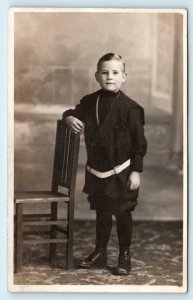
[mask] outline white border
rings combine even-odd
[[[14,212],[14,200],[13,202],[14,194],[14,11],[10,9],[9,16],[8,39],[8,147],[7,160],[8,170],[7,175],[8,173],[8,187],[7,191],[8,199],[8,218],[7,222],[8,226],[8,252],[7,250],[8,256],[8,263],[7,267],[8,273],[8,287],[13,285],[13,280],[14,272],[13,268],[14,256],[14,224],[13,220]]]
[[[8,81],[9,85],[8,94],[8,217],[7,224],[9,224],[8,229],[8,275],[7,279],[8,283],[8,290],[11,292],[70,292],[74,293],[81,292],[110,293],[114,292],[123,293],[185,293],[187,290],[187,10],[183,9],[161,9],[152,9],[144,8],[146,9],[110,8],[24,8],[16,7],[9,9],[9,23],[8,46],[9,53],[8,60]],[[183,219],[184,223],[183,230],[183,283],[182,287],[172,286],[164,286],[124,285],[91,285],[87,286],[83,285],[15,285],[13,282],[14,277],[13,268],[13,231],[14,233],[13,222],[14,206],[13,199],[14,175],[13,171],[14,167],[14,155],[13,151],[14,147],[14,50],[14,12],[66,12],[83,13],[87,12],[104,13],[108,12],[115,13],[124,13],[128,12],[133,13],[178,13],[183,14],[183,79],[184,77],[183,86],[183,149],[184,147],[183,162],[184,171],[183,180]]]
[[[187,48],[187,43],[188,39],[187,32],[187,11],[183,19],[183,281],[183,286],[187,288],[188,276],[187,278],[188,266],[188,262],[187,258],[188,252],[187,253],[188,239],[188,225],[187,227],[188,221],[188,186],[187,179],[188,171],[187,167],[188,153],[188,143],[187,139],[188,135],[188,111],[187,107],[188,97],[187,98],[188,93],[187,86],[188,88],[187,71],[188,71],[187,64],[188,64],[187,57],[188,53]]]
[[[81,8],[62,8],[40,7],[32,8],[34,7],[29,8],[23,7],[13,7],[9,9],[11,14],[11,12],[53,12],[71,12],[78,13],[83,12],[81,13],[90,12],[96,12],[104,13],[108,12],[115,13],[123,13],[127,12],[134,13],[154,13],[158,12],[163,13],[180,13],[186,15],[187,15],[187,10],[182,8],[176,9],[170,8],[166,9],[160,8],[161,9],[154,8],[156,9],[143,8],[145,9],[137,8],[134,9],[130,8]]]

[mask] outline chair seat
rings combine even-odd
[[[15,203],[38,203],[42,202],[46,203],[57,202],[69,202],[70,197],[66,195],[58,192],[55,193],[50,191],[16,191],[14,195]]]

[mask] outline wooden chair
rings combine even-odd
[[[68,129],[63,120],[58,120],[57,126],[53,172],[52,185],[51,191],[16,192],[14,198],[16,213],[15,252],[15,272],[22,272],[22,267],[23,245],[28,244],[50,244],[50,258],[52,263],[56,257],[56,245],[63,242],[66,246],[66,266],[68,270],[73,267],[73,236],[74,214],[74,207],[75,189],[78,158],[80,138],[79,134],[75,134],[69,129]],[[45,226],[43,225],[49,226],[49,237],[45,239],[26,239],[26,229],[32,226]],[[23,214],[23,206],[29,204],[37,206],[37,205],[42,203],[47,205],[49,202],[50,208],[50,214]],[[66,204],[67,215],[65,219],[59,220],[57,211],[58,205],[61,202]],[[59,191],[60,187],[65,188],[67,192],[65,193]],[[57,235],[58,231],[62,232],[62,238],[58,238]],[[58,226],[62,224],[62,229]]]

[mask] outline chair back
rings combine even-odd
[[[77,168],[78,162],[79,147],[80,141],[80,134],[76,134],[71,131],[66,125],[64,120],[58,120],[57,123],[56,139],[55,146],[54,164],[53,168],[52,191],[57,192],[59,186],[63,187],[68,189],[68,195],[74,193],[76,181]]]

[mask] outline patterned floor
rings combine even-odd
[[[181,286],[183,278],[182,269],[182,236],[183,226],[182,222],[170,222],[134,221],[133,232],[133,240],[131,249],[132,261],[132,269],[129,276],[115,276],[118,252],[116,230],[114,224],[108,248],[108,267],[105,269],[96,269],[86,270],[76,268],[78,261],[92,251],[95,239],[95,229],[93,221],[75,221],[74,250],[74,269],[69,271],[65,270],[64,260],[62,253],[62,247],[59,248],[57,260],[53,266],[49,266],[48,255],[48,249],[37,246],[32,246],[24,250],[24,263],[23,272],[15,275],[14,283],[17,285],[53,285],[57,284],[64,285],[70,284],[75,285],[105,285],[109,284],[118,285],[154,285]]]

